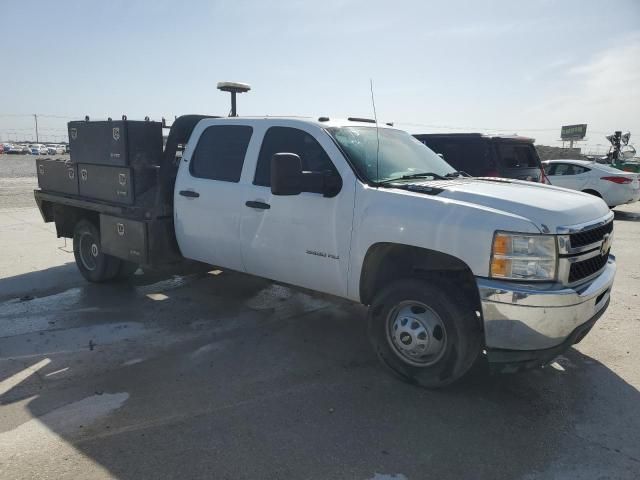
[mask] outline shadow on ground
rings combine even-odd
[[[638,213],[619,210],[614,210],[614,218],[615,220],[624,221],[640,221],[640,214]]]
[[[640,395],[636,389],[599,362],[572,348],[554,367],[522,374],[490,376],[481,364],[466,380],[446,390],[427,391],[401,383],[380,367],[367,342],[364,308],[344,301],[299,291],[250,276],[225,272],[134,281],[131,285],[84,285],[30,310],[20,311],[16,302],[0,304],[0,320],[19,330],[26,319],[44,316],[36,310],[43,307],[54,323],[12,337],[10,346],[25,345],[11,360],[0,350],[3,384],[27,368],[37,371],[0,393],[0,473],[13,478],[51,472],[59,479],[110,475],[123,479],[156,478],[372,478],[376,473],[416,478],[593,478],[613,472],[616,478],[632,477],[640,466],[637,437],[640,425]]]
[[[40,297],[53,294],[72,287],[88,285],[86,281],[79,272],[75,262],[68,262],[62,265],[57,266],[0,279],[0,301],[26,296],[31,297]],[[136,285],[148,284],[166,279],[176,275],[202,274],[211,269],[212,267],[195,262],[185,262],[180,264],[166,266],[159,269],[145,271],[143,275],[134,275],[127,284]]]

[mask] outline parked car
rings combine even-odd
[[[63,145],[53,144],[50,144],[46,145],[48,152],[49,156],[50,155],[62,154],[65,153],[65,149]]]
[[[534,139],[518,136],[494,136],[477,133],[452,133],[448,134],[419,134],[413,135],[437,154],[441,154],[445,161],[456,169],[475,177],[499,177],[519,179],[543,183],[547,183],[538,154],[534,146]]]
[[[17,154],[24,155],[30,153],[30,149],[28,146],[24,145],[19,145],[13,144],[7,153],[12,154]]]
[[[549,160],[542,162],[547,176],[553,185],[580,191],[594,195],[603,199],[610,208],[620,205],[635,202],[640,198],[640,187],[639,174],[625,172],[613,167],[591,161],[561,159],[563,160]]]
[[[50,150],[49,153],[52,154],[61,154],[65,153],[65,150],[64,145],[58,144],[53,144],[48,146]]]
[[[33,144],[31,145],[30,146],[30,153],[33,155],[48,155],[49,153],[48,147],[44,145],[40,144]]]
[[[361,119],[219,118],[191,115],[175,119],[163,153],[160,122],[72,122],[68,127],[78,134],[72,146],[73,164],[49,159],[37,159],[39,186],[34,195],[45,222],[55,222],[58,236],[72,238],[77,268],[89,282],[106,282],[131,276],[140,263],[150,268],[186,258],[338,296],[369,306],[368,335],[381,362],[409,382],[427,387],[442,387],[462,377],[485,351],[487,360],[507,372],[545,364],[583,338],[607,308],[616,269],[615,258],[610,254],[613,214],[600,199],[552,186],[506,178],[466,178],[424,145],[404,131]],[[531,142],[490,140],[488,146],[498,146],[495,158],[518,158],[523,170],[537,171]],[[182,161],[174,162],[179,144],[186,144]],[[124,131],[131,126],[137,128],[137,137]]]

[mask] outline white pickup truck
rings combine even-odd
[[[463,376],[484,352],[489,362],[508,370],[544,365],[582,338],[607,308],[616,266],[610,251],[614,216],[600,198],[552,186],[500,178],[472,178],[458,172],[407,132],[363,119],[235,118],[210,118],[190,116],[176,120],[159,166],[155,203],[124,207],[83,195],[36,190],[35,196],[45,221],[55,221],[58,235],[73,238],[78,269],[91,281],[105,281],[130,275],[138,263],[153,265],[182,257],[349,299],[369,306],[368,331],[373,347],[382,362],[407,381],[427,387],[448,385]],[[175,145],[186,143],[182,157],[175,156]]]

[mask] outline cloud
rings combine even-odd
[[[589,123],[589,130],[594,132],[590,141],[600,141],[601,133],[619,129],[635,131],[636,136],[640,136],[640,123],[638,113],[639,104],[638,89],[640,82],[640,35],[632,35],[620,41],[618,46],[598,52],[584,62],[565,68],[555,68],[543,79],[552,86],[552,94],[526,111],[533,116],[545,115],[547,124]]]

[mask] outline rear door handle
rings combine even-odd
[[[270,209],[270,205],[266,203],[258,201],[247,201],[245,204],[247,207],[259,209]]]
[[[196,198],[200,196],[199,193],[191,190],[182,190],[178,192],[180,195],[191,198]]]

